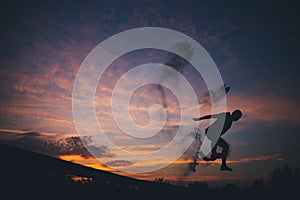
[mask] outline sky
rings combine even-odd
[[[53,1],[49,2],[29,1],[7,1],[1,12],[0,103],[0,142],[16,146],[85,165],[141,179],[152,180],[156,177],[164,177],[172,182],[198,181],[217,182],[244,181],[267,177],[267,173],[275,167],[287,164],[293,167],[299,167],[300,149],[298,142],[300,138],[299,73],[299,61],[300,34],[298,22],[299,16],[297,1],[186,1],[117,1]],[[227,95],[227,111],[231,112],[236,109],[242,110],[243,116],[223,137],[230,145],[231,149],[227,164],[233,168],[233,172],[224,172],[219,170],[220,161],[208,162],[201,160],[194,173],[186,170],[189,159],[182,157],[164,168],[148,173],[126,173],[121,170],[128,168],[134,169],[165,164],[154,160],[142,163],[135,162],[104,145],[100,145],[95,142],[88,143],[93,155],[82,144],[91,140],[90,135],[98,133],[89,125],[89,119],[82,115],[87,133],[84,138],[80,138],[74,122],[72,110],[72,93],[77,73],[86,56],[100,43],[110,37],[123,31],[141,27],[162,27],[182,32],[195,40],[205,48],[217,66],[225,83],[231,87]],[[123,149],[136,153],[150,152],[167,144],[174,136],[172,131],[177,127],[180,116],[180,106],[174,94],[168,89],[161,90],[157,85],[149,84],[141,87],[132,94],[129,108],[132,120],[137,124],[143,126],[149,123],[149,108],[156,109],[152,104],[164,104],[162,93],[166,98],[168,103],[166,107],[167,120],[163,130],[146,142],[139,140],[133,140],[122,133],[114,120],[110,105],[112,91],[122,75],[135,66],[147,63],[166,63],[171,54],[162,50],[145,49],[131,52],[122,56],[114,61],[105,72],[96,89],[95,105],[97,118],[102,128],[111,140]],[[187,64],[180,72],[190,83],[197,94],[198,107],[190,107],[187,116],[192,118],[195,110],[199,109],[201,115],[210,114],[210,105],[205,84],[201,76],[197,75],[191,64]],[[136,83],[140,77],[124,80],[127,85]],[[123,122],[128,119],[127,113],[120,113],[119,118]],[[207,122],[201,122],[199,126],[200,133],[207,126]],[[129,95],[126,86],[118,91],[123,95]],[[95,157],[105,160],[105,164],[98,161]],[[157,74],[167,80],[166,74]],[[90,85],[86,84],[83,89],[89,90]],[[169,162],[169,157],[165,155],[165,163]]]

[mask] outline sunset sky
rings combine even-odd
[[[109,37],[123,31],[140,27],[162,27],[182,32],[195,40],[203,46],[215,62],[225,83],[231,87],[227,97],[227,111],[238,109],[243,110],[243,116],[223,137],[230,145],[231,150],[227,164],[233,168],[234,172],[224,172],[219,170],[220,161],[207,163],[201,160],[196,172],[186,174],[185,170],[188,160],[181,158],[165,168],[146,174],[122,174],[142,179],[152,180],[156,177],[164,177],[171,181],[240,181],[264,178],[270,170],[283,164],[287,164],[293,167],[300,167],[300,107],[299,80],[300,46],[299,13],[296,1],[247,1],[243,2],[219,1],[137,1],[120,1],[108,0],[106,1],[53,1],[49,2],[29,1],[11,1],[2,6],[1,20],[0,114],[0,142],[27,149],[96,168],[120,173],[93,158],[82,144],[74,124],[72,110],[72,95],[75,78],[81,64],[92,49]],[[170,140],[168,133],[163,130],[160,136],[147,143],[131,142],[124,144],[128,138],[120,137],[120,131],[116,126],[110,109],[110,100],[114,86],[123,74],[135,66],[147,63],[165,63],[169,55],[164,51],[147,49],[128,53],[112,63],[97,87],[95,104],[97,119],[112,140],[129,151],[140,152],[155,150]],[[136,91],[130,101],[130,115],[137,125],[146,125],[149,121],[148,109],[154,104],[161,104],[159,91],[152,85],[146,85]],[[197,94],[199,107],[189,109],[199,109],[202,116],[210,113],[207,89],[201,77],[195,74],[190,64],[181,73],[188,79]],[[101,146],[94,150],[100,160],[110,158],[110,167],[144,167],[161,164],[154,160],[148,163],[133,163],[125,159],[113,160],[116,155],[107,146]],[[168,122],[165,126],[166,130],[176,127],[180,110],[175,97],[170,90],[165,90],[168,101]],[[201,122],[199,127],[201,132],[208,122]],[[129,80],[128,84],[133,83],[138,80]],[[96,130],[88,129],[92,134]]]

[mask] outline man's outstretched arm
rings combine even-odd
[[[212,115],[208,115],[198,118],[193,118],[194,121],[198,121],[206,119],[208,119],[212,118]]]
[[[218,118],[224,115],[225,114],[227,113],[220,113],[218,114],[214,114],[203,116],[199,118],[193,118],[194,121],[198,121],[206,119],[214,118]]]

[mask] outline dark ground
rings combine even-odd
[[[2,196],[6,199],[86,199],[88,198],[101,199],[105,198],[112,199],[128,199],[132,198],[145,199],[160,199],[164,198],[171,199],[235,199],[263,199],[261,198],[274,199],[285,198],[297,194],[297,188],[299,191],[299,182],[300,174],[298,169],[292,169],[285,165],[270,171],[268,180],[255,180],[252,184],[247,187],[242,189],[234,184],[230,184],[220,187],[210,187],[204,182],[198,182],[192,183],[187,187],[182,187],[170,184],[163,179],[157,179],[156,182],[138,180],[83,166],[26,150],[4,145],[0,145],[1,166],[0,175],[2,184],[1,189]],[[87,177],[87,180],[77,181],[72,181],[72,176]]]

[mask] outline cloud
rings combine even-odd
[[[89,167],[95,168],[95,169],[111,171],[116,171],[113,169],[108,167],[108,166],[101,163],[95,158],[93,157],[85,158],[80,155],[60,155],[59,157],[60,159],[79,164]]]
[[[88,145],[87,142],[89,140],[88,137],[80,138],[81,137],[76,137],[72,136],[74,137],[69,137],[61,139],[57,139],[49,140],[46,141],[47,145],[46,148],[48,149],[52,149],[52,153],[57,156],[62,155],[74,155],[72,154],[80,155],[85,158],[96,156],[98,158],[104,158],[102,157],[110,158],[115,157],[115,155],[111,153],[109,149],[105,146],[104,145],[100,146]],[[93,156],[91,155],[90,150],[93,154]],[[85,142],[86,146],[83,145]]]
[[[88,150],[93,152],[93,155],[97,158],[104,158],[102,157],[109,158],[114,158],[116,155],[110,152],[110,150],[104,145],[99,146],[91,145],[87,145]]]
[[[300,119],[300,110],[298,105],[298,101],[282,96],[264,95],[266,96],[247,96],[249,95],[238,93],[240,94],[228,94],[227,105],[229,111],[232,111],[236,109],[241,109],[243,113],[243,117],[242,117],[241,121],[249,121],[253,122],[258,121],[266,121],[268,122],[280,120],[286,120],[292,122],[298,122]]]
[[[125,160],[112,160],[114,161],[107,162],[108,167],[109,166],[116,167],[124,167],[129,166],[134,164],[135,163]]]
[[[54,134],[51,136],[36,132],[28,132],[17,131],[13,132],[0,132],[0,139],[3,143],[7,143],[11,145],[20,147],[29,150],[53,156],[58,157],[62,155],[79,155],[84,158],[88,158],[93,157],[84,145],[83,143],[87,143],[89,139],[88,137],[82,138],[75,136],[65,137],[59,138]],[[116,156],[104,145],[101,146],[87,145],[88,149],[92,151],[94,155],[98,158],[112,158]]]

